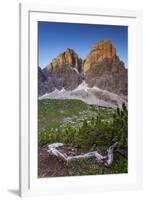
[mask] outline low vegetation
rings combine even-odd
[[[83,152],[97,150],[106,155],[106,151],[109,146],[118,141],[118,146],[114,155],[115,156],[113,164],[110,168],[107,168],[96,164],[96,166],[91,162],[87,160],[76,163],[76,168],[78,165],[78,170],[70,170],[70,168],[75,169],[72,163],[68,166],[64,163],[64,167],[68,169],[71,176],[72,175],[97,174],[127,173],[127,167],[128,163],[127,159],[128,133],[128,128],[127,124],[128,118],[128,112],[126,106],[123,104],[122,108],[113,109],[105,108],[100,108],[93,105],[89,105],[79,100],[51,100],[48,99],[44,100],[39,100],[38,105],[38,144],[40,149],[44,147],[45,145],[57,142],[60,142],[73,147],[78,151]],[[85,169],[81,166],[84,165],[89,166]]]

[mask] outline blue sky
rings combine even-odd
[[[66,23],[44,22],[38,22],[38,47],[39,65],[42,69],[43,68],[51,62],[53,58],[55,58],[58,54],[63,52],[68,48],[74,49],[79,56],[80,57],[84,59],[88,54],[89,53],[92,46],[98,41],[105,39],[111,40],[113,44],[113,45],[116,49],[117,54],[121,60],[125,63],[125,67],[128,68],[128,27],[126,26],[101,25],[81,24]]]

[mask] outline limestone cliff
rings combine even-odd
[[[82,67],[82,61],[75,52],[74,50],[67,48],[66,51],[60,54],[54,59],[52,61],[43,71],[44,71],[45,76],[52,80],[53,86],[51,90],[53,90],[54,87],[60,90],[63,88],[68,89],[66,90],[71,90],[77,87],[82,81],[81,73]]]
[[[103,40],[101,41],[96,43],[92,48],[85,60],[83,68],[84,78],[87,84],[91,87],[96,86],[102,89],[122,95],[127,95],[127,86],[128,82],[127,77],[127,70],[124,65],[124,64],[119,58],[116,54],[116,50],[113,46],[111,41],[107,40]]]

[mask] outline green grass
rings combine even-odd
[[[69,124],[70,125],[77,124],[77,125],[81,122],[83,122],[85,118],[87,119],[89,118],[90,119],[94,116],[96,116],[98,109],[97,110],[96,106],[91,106],[79,100],[60,100],[50,99],[46,99],[44,100],[39,100],[38,103],[38,129],[39,133],[46,130],[53,128],[54,129],[64,125],[65,126]]]
[[[39,118],[39,131],[40,131],[45,128],[55,128],[61,125],[63,118],[67,117],[71,117],[78,114],[79,112],[83,110],[88,109],[88,106],[85,104],[79,101],[73,100],[53,100],[49,99],[51,100],[39,100],[38,108]]]

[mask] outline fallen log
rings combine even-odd
[[[60,152],[57,148],[62,146],[65,144],[61,143],[55,143],[48,145],[48,152],[53,155],[63,160],[64,161],[68,162],[72,161],[76,161],[82,159],[91,158],[95,158],[98,163],[102,163],[104,166],[109,167],[112,165],[113,161],[113,153],[114,149],[117,145],[118,144],[116,141],[116,143],[110,146],[107,150],[107,155],[104,156],[99,153],[96,151],[90,152],[83,154],[75,156],[67,156]]]

